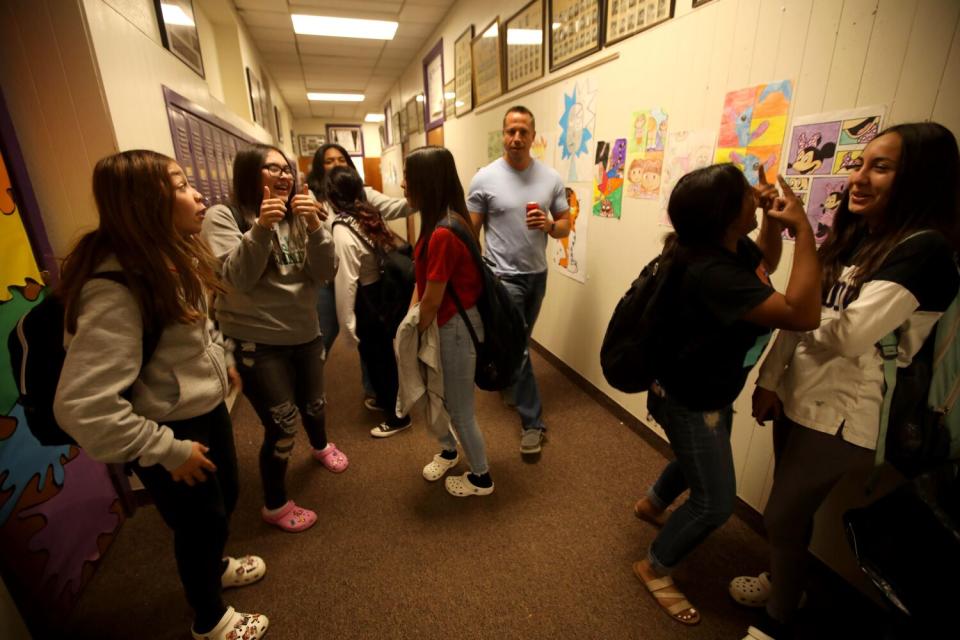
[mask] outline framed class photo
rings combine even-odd
[[[544,12],[544,0],[533,0],[505,22],[506,40],[506,90],[511,91],[543,76],[544,72],[543,60],[544,44],[543,24]]]
[[[605,45],[610,45],[665,21],[673,17],[675,0],[607,0],[605,26]]]
[[[444,110],[444,78],[443,55],[443,42],[441,38],[423,60],[424,94],[425,130],[431,130],[443,124],[445,115]]]
[[[456,109],[456,116],[460,117],[470,112],[473,108],[473,84],[472,41],[474,37],[474,28],[471,24],[456,40],[454,50]]]
[[[329,142],[341,145],[347,152],[350,156],[364,155],[364,150],[362,130],[361,125],[343,124],[328,124],[326,127],[327,138]]]
[[[549,0],[549,8],[547,22],[550,26],[550,72],[558,69],[600,50],[602,43],[602,0]]]
[[[498,15],[472,42],[473,69],[476,105],[481,105],[498,97],[503,94],[503,73],[501,31]]]

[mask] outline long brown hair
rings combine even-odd
[[[367,202],[364,189],[363,181],[355,170],[350,167],[336,166],[326,173],[324,180],[324,193],[336,212],[354,217],[365,234],[383,251],[389,251],[397,245],[399,239],[395,233],[389,229],[377,208]]]
[[[426,251],[432,234],[440,220],[451,213],[458,214],[476,241],[477,233],[469,218],[462,185],[460,181],[453,156],[447,148],[429,145],[412,150],[406,158],[404,168],[404,176],[407,192],[411,195],[412,201],[419,210],[421,219],[420,236],[422,238],[421,253]]]
[[[960,196],[960,156],[956,140],[949,130],[937,123],[924,122],[897,125],[888,128],[877,136],[897,134],[901,141],[901,150],[889,201],[872,230],[867,228],[865,217],[849,212],[849,186],[845,189],[830,232],[820,250],[823,267],[822,286],[823,295],[827,296],[840,277],[845,264],[857,265],[851,277],[853,287],[859,287],[878,269],[894,247],[909,235],[923,229],[933,229],[943,232],[956,246]]]
[[[169,173],[172,158],[148,150],[130,150],[103,158],[96,164],[93,174],[93,191],[99,215],[99,227],[83,236],[63,262],[58,293],[66,307],[66,329],[73,334],[76,330],[80,290],[107,257],[115,255],[128,279],[128,285],[138,303],[146,328],[154,333],[174,322],[189,323],[197,321],[206,307],[204,296],[207,291],[224,292],[216,274],[214,257],[200,236],[184,237],[174,228],[172,215],[176,192]]]

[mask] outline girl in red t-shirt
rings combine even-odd
[[[445,487],[454,496],[489,495],[494,489],[486,456],[484,439],[476,420],[474,404],[474,379],[476,364],[476,350],[466,323],[470,322],[479,340],[483,340],[483,324],[475,304],[483,290],[481,275],[468,247],[449,229],[436,226],[444,218],[468,230],[475,242],[475,233],[468,220],[464,194],[452,155],[443,147],[427,146],[412,151],[405,161],[403,189],[410,205],[421,213],[421,228],[414,254],[418,297],[420,306],[419,330],[422,334],[435,320],[439,329],[444,388],[444,403],[457,437],[448,432],[440,441],[442,449],[423,470],[423,477],[429,481],[436,481],[459,462],[458,439],[467,458],[470,472],[445,478]],[[463,312],[458,311],[454,296],[460,301]]]

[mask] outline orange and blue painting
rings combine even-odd
[[[751,185],[759,184],[759,172],[763,171],[768,183],[776,184],[776,171],[780,165],[780,154],[787,127],[792,94],[792,84],[789,79],[730,92],[726,95],[714,159],[718,162],[732,162],[741,168]]]

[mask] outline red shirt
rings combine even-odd
[[[450,294],[451,287],[455,290],[465,310],[474,307],[483,289],[482,278],[468,247],[451,231],[445,228],[436,228],[431,235],[428,250],[427,261],[420,259],[422,244],[422,237],[418,240],[415,250],[415,269],[418,297],[422,299],[427,281],[446,282],[447,284],[438,312],[437,321],[438,327],[443,325],[459,312]]]

